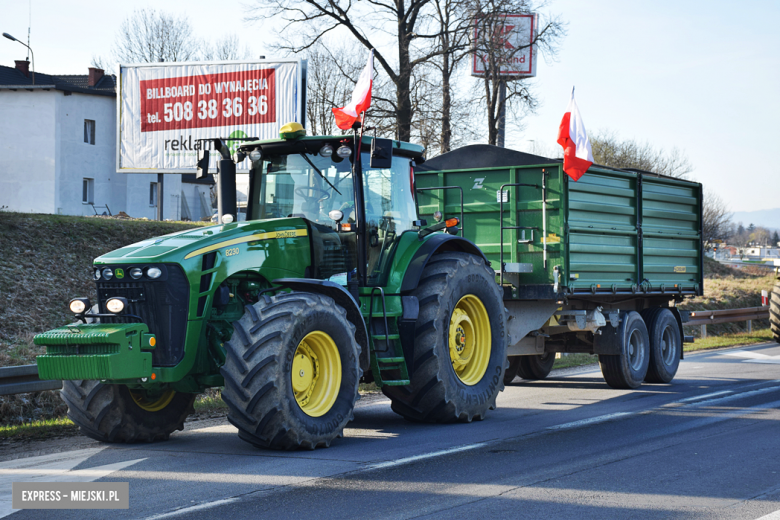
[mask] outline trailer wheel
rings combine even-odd
[[[288,449],[328,447],[335,438],[341,436],[344,428],[353,417],[353,409],[358,396],[358,385],[362,372],[359,366],[360,348],[355,339],[355,326],[347,320],[346,311],[331,298],[313,293],[294,292],[263,298],[253,306],[247,306],[243,317],[233,324],[235,331],[230,341],[225,343],[226,361],[221,370],[225,383],[222,397],[229,409],[228,420],[238,428],[240,438],[258,447],[277,449]]]
[[[488,410],[494,408],[497,395],[503,389],[506,362],[505,319],[501,293],[495,281],[495,273],[479,257],[465,253],[447,252],[433,256],[423,271],[419,285],[412,294],[418,298],[420,309],[415,331],[414,353],[410,365],[410,386],[383,386],[382,391],[392,400],[392,410],[412,421],[439,422],[483,420]]]
[[[530,380],[541,380],[546,378],[550,373],[555,362],[555,353],[546,353],[540,355],[522,356],[519,368],[519,374],[523,379]]]
[[[665,308],[653,308],[644,310],[641,315],[647,327],[650,341],[648,371],[644,381],[651,383],[671,383],[679,367],[682,343],[679,327],[677,321],[671,311]]]
[[[503,379],[505,386],[510,384],[515,378],[519,373],[520,365],[522,356],[513,356],[508,358],[508,366],[505,371],[504,377]]]
[[[625,322],[620,328],[623,332],[620,342],[621,355],[599,355],[599,362],[602,373],[608,385],[617,389],[631,389],[638,388],[645,378],[648,370],[650,354],[649,349],[650,340],[646,326],[639,313],[634,311],[625,313],[621,316]]]
[[[776,281],[770,296],[770,307],[769,311],[770,315],[770,325],[774,340],[778,343],[780,343],[780,280]]]
[[[68,416],[80,429],[82,433],[94,439],[105,442],[150,442],[167,440],[173,431],[182,430],[184,422],[188,415],[194,411],[193,406],[196,395],[168,390],[152,393],[148,391],[130,390],[124,385],[106,384],[93,380],[64,380],[60,396],[68,406]]]

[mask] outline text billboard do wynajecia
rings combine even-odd
[[[117,170],[124,173],[191,173],[195,171],[198,151],[204,146],[212,146],[200,140],[222,137],[278,138],[280,127],[289,122],[305,123],[305,86],[306,64],[304,60],[204,62],[120,65],[118,112]],[[235,141],[227,144],[233,150],[239,143]],[[215,167],[216,154],[212,154],[212,167]]]

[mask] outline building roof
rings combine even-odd
[[[114,75],[104,75],[93,88],[88,85],[88,75],[51,75],[35,71],[35,86],[32,82],[32,72],[28,78],[17,68],[0,65],[0,89],[21,89],[28,90],[49,89],[114,97],[116,96],[116,79]]]

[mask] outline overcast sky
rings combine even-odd
[[[527,151],[534,146],[552,149],[572,85],[576,85],[576,98],[586,127],[590,130],[604,129],[666,149],[677,147],[686,152],[695,168],[693,176],[726,200],[733,211],[748,211],[780,207],[780,169],[778,165],[780,102],[780,0],[752,0],[740,3],[721,1],[551,0],[544,11],[559,14],[570,24],[556,63],[540,62],[535,82],[541,105],[536,114],[527,118],[523,134],[512,134],[506,146]],[[222,0],[216,8],[213,1],[195,0],[184,2],[174,0],[103,2],[80,0],[52,1],[32,0],[32,43],[37,71],[49,73],[70,74],[86,73],[93,55],[107,55],[121,21],[136,8],[151,7],[177,13],[184,7],[198,36],[213,39],[234,32],[255,54],[271,56],[267,48],[280,26],[275,22],[246,24],[242,3]],[[3,0],[0,30],[26,41],[28,22],[28,0]],[[26,57],[26,49],[17,43],[0,38],[0,64],[13,67],[13,60]]]

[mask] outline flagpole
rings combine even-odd
[[[353,163],[353,182],[355,193],[355,208],[357,220],[357,274],[362,286],[367,286],[367,244],[366,240],[367,232],[367,228],[365,208],[363,176],[361,146],[362,144],[363,126],[362,122],[365,118],[361,116],[361,121],[356,121],[353,125],[353,148],[355,155]]]

